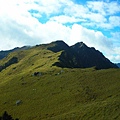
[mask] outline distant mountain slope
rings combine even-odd
[[[120,68],[120,63],[115,64]]]
[[[5,70],[7,71],[8,69],[18,71],[20,72],[25,71],[30,71],[36,69],[36,70],[39,69],[43,69],[51,67],[54,63],[58,61],[58,56],[60,56],[61,52],[58,52],[56,53],[46,49],[46,45],[41,45],[39,46],[35,46],[26,50],[20,50],[12,52],[7,56],[4,58],[0,60],[0,71],[4,71]]]
[[[9,53],[20,50],[25,50],[29,48],[28,46],[24,46],[20,48],[18,47],[17,47],[11,50],[0,51],[0,59],[2,59],[8,55]]]

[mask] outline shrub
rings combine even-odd
[[[0,116],[0,120],[14,120],[11,115],[10,115],[5,111],[2,116],[1,118]],[[17,117],[15,120],[19,120]]]

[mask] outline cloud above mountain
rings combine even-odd
[[[114,62],[120,62],[120,6],[120,2],[116,0],[103,1],[99,0],[97,1],[91,0],[87,1],[71,0],[53,0],[49,1],[47,0],[17,0],[0,0],[0,42],[1,42],[0,46],[0,50],[10,49],[19,46],[40,44],[62,39],[63,40],[70,45],[74,44],[74,43],[82,41],[86,43],[89,47],[94,47],[104,53],[104,55]]]

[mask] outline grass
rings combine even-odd
[[[48,50],[39,47],[39,46],[29,50],[23,51],[15,52],[11,54],[6,58],[4,60],[0,61],[0,65],[2,65],[6,62],[12,57],[15,56],[19,58],[19,62],[8,67],[0,72],[0,112],[1,116],[4,111],[7,111],[14,118],[18,118],[21,120],[66,120],[64,119],[71,120],[119,120],[120,118],[120,69],[95,70],[94,68],[80,69],[73,69],[61,68],[51,65],[58,60],[60,53],[54,53]],[[38,71],[43,74],[40,76],[33,76],[32,74]],[[21,99],[22,103],[16,107],[16,101]]]

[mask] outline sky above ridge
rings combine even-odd
[[[68,45],[72,45],[78,42],[83,42],[90,47],[94,47],[98,50],[102,52],[107,58],[116,63],[120,62],[120,0],[0,0],[0,50],[6,50],[27,45],[32,45],[47,43],[58,40],[64,40]]]

